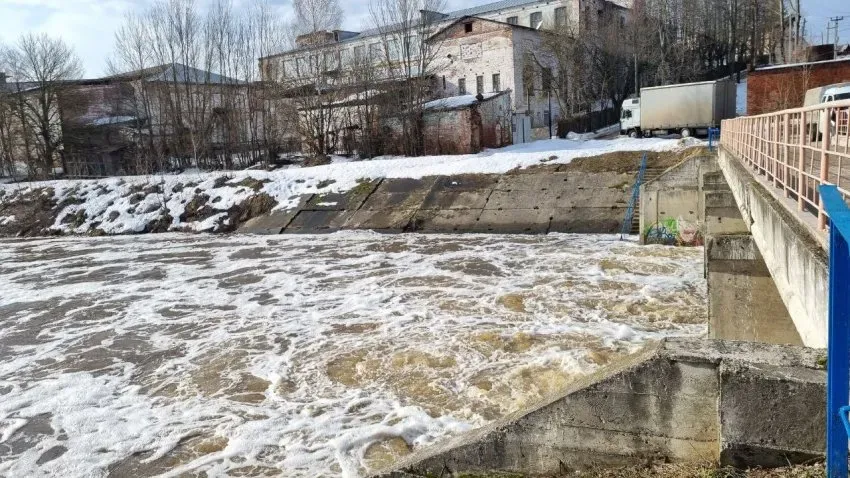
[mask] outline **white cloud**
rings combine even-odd
[[[112,53],[115,32],[120,25],[125,14],[132,11],[141,11],[150,4],[153,0],[0,0],[0,42],[13,43],[20,35],[30,32],[42,32],[61,37],[74,48],[83,61],[87,78],[104,75],[107,60]],[[355,31],[370,27],[372,23],[369,11],[369,0],[342,0],[341,4],[346,13],[343,28]],[[490,0],[449,0],[448,9],[463,8],[486,3]],[[284,7],[284,12],[291,12],[291,0],[272,0]],[[210,4],[212,0],[197,0],[200,8]],[[245,3],[249,0],[234,0],[235,4]]]

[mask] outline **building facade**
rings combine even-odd
[[[418,20],[409,24],[358,32],[340,31],[316,32],[299,37],[293,50],[259,59],[263,80],[281,82],[294,88],[307,83],[317,84],[321,88],[349,88],[367,79],[371,84],[408,78],[430,77],[434,83],[432,98],[510,90],[512,94],[514,140],[523,141],[547,137],[555,132],[560,113],[557,100],[551,97],[551,75],[558,70],[544,53],[543,38],[547,31],[566,29],[572,34],[579,35],[596,25],[601,17],[614,18],[624,26],[630,11],[623,5],[607,0],[505,0],[449,13],[422,11]]]

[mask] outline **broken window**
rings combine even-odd
[[[470,23],[465,23],[464,25],[464,29],[466,33],[472,33],[473,31],[473,25],[470,21]]]
[[[462,95],[466,95],[467,93],[466,86],[466,82],[465,78],[462,78],[458,80],[458,84],[459,94]]]
[[[543,21],[543,17],[541,12],[533,12],[530,16],[530,27],[536,29],[540,28],[540,25],[541,27]]]
[[[542,89],[545,91],[550,91],[552,86],[552,68],[542,68]]]

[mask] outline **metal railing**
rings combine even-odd
[[[754,116],[737,118],[723,121],[721,131],[721,145],[783,192],[785,197],[796,200],[800,211],[807,211],[817,215],[819,228],[825,231],[828,215],[823,204],[819,189],[822,184],[835,185],[839,193],[846,198],[850,197],[850,100]]]
[[[827,384],[827,448],[826,452],[827,476],[831,478],[848,478],[848,437],[850,426],[847,415],[850,409],[847,405],[850,394],[850,211],[844,199],[835,186],[825,185],[820,187],[821,200],[829,217],[830,235],[829,268],[829,308],[828,331]]]
[[[632,192],[623,223],[621,229],[620,240],[624,240],[624,238],[630,234],[633,226],[634,216],[635,209],[638,203],[640,193],[640,189],[644,179],[647,166],[648,157],[647,153],[644,153],[641,162],[639,170]]]

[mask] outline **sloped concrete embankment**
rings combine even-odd
[[[533,407],[432,448],[426,448],[402,461],[395,469],[374,475],[383,478],[438,476],[495,476],[499,473],[513,473],[519,476],[554,476],[581,469],[663,462],[718,462],[724,465],[778,467],[821,458],[824,447],[824,427],[825,373],[818,364],[822,362],[822,353],[802,347],[689,339],[671,339],[651,346],[574,383],[568,390]]]
[[[472,233],[543,233],[551,232],[608,233],[619,231],[627,206],[629,189],[634,180],[634,173],[559,171],[555,168],[537,168],[524,172],[501,175],[468,175],[431,177],[420,179],[386,179],[364,182],[353,190],[343,193],[318,194],[300,197],[298,208],[251,220],[241,228],[240,232],[266,234],[291,233],[316,233],[363,229],[381,232]]]

